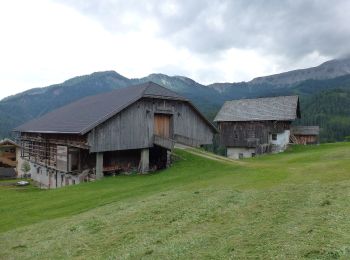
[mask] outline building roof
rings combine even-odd
[[[2,140],[0,140],[0,146],[3,145],[11,145],[20,147],[19,146],[15,141],[14,141],[10,139],[6,138]]]
[[[292,126],[291,129],[291,133],[295,135],[319,135],[320,130],[319,126]]]
[[[23,132],[52,133],[77,134],[84,134],[88,132],[98,125],[102,123],[123,110],[130,105],[142,98],[156,98],[176,100],[186,101],[200,114],[203,119],[215,129],[215,128],[187,99],[170,90],[152,82],[148,82],[138,85],[119,89],[93,96],[89,96],[50,112],[39,118],[30,121],[14,129],[14,131]]]
[[[298,96],[277,96],[279,97],[274,97],[251,99],[244,99],[238,100],[226,101],[216,116],[214,120],[215,122],[226,121],[268,121],[272,120],[283,121],[290,121],[300,117],[299,99]]]

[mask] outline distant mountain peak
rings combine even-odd
[[[255,85],[268,84],[276,86],[288,86],[293,85],[305,80],[313,79],[318,80],[329,79],[345,75],[350,74],[350,57],[346,57],[342,58],[326,61],[318,66],[305,69],[300,69],[281,73],[262,77],[258,77],[250,81],[249,83]]]

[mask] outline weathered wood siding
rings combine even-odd
[[[153,116],[148,111],[148,107],[146,103],[139,101],[119,113],[115,116],[101,124],[88,133],[88,143],[90,146],[90,152],[116,151],[119,150],[138,149],[148,147],[152,144],[150,142],[153,135]]]
[[[136,149],[151,147],[153,146],[154,124],[154,114],[166,114],[170,115],[172,129],[170,139],[172,139],[177,136],[182,136],[201,144],[208,144],[212,143],[213,134],[213,130],[199,115],[193,108],[185,102],[181,101],[145,98],[138,101],[94,129],[88,135],[88,143],[90,146],[90,152],[97,152]]]
[[[260,145],[267,144],[269,141],[269,135],[273,133],[280,133],[290,128],[290,122],[284,121],[253,121],[251,122],[246,121],[242,122],[219,122],[220,140],[220,145],[228,147],[250,147],[254,148]]]
[[[317,144],[318,142],[318,136],[314,135],[295,135],[298,144]]]
[[[213,140],[214,130],[199,116],[197,112],[196,112],[186,103],[177,103],[174,107],[174,137],[175,141],[181,142],[181,140],[184,144],[191,145],[196,144],[200,145],[207,144],[211,144]],[[186,142],[186,138],[189,138],[188,142]]]

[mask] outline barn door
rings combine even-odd
[[[169,138],[171,137],[171,127],[170,122],[171,117],[170,115],[162,114],[155,114],[154,117],[154,134],[162,137]]]

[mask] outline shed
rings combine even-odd
[[[315,144],[319,143],[319,136],[320,130],[319,126],[292,126],[291,131],[291,139],[292,143],[299,144],[305,144],[303,145],[310,144]]]

